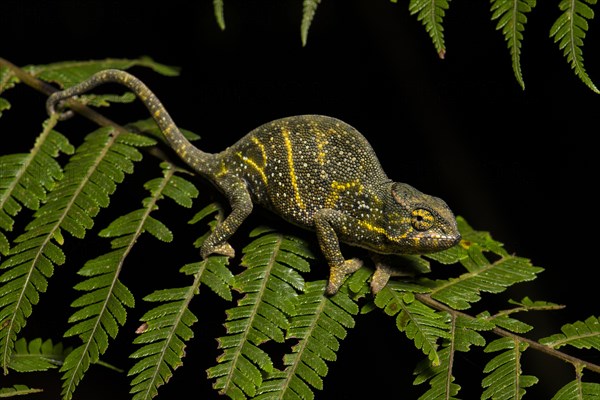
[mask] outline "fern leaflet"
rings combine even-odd
[[[302,45],[306,46],[308,34],[311,25],[318,6],[322,0],[303,0],[303,9],[301,25],[301,37]]]
[[[496,27],[497,31],[501,29],[506,41],[511,54],[513,71],[518,82],[524,90],[525,88],[524,80],[522,76],[520,59],[521,51],[521,42],[523,39],[523,33],[527,20],[526,13],[529,13],[536,5],[536,0],[492,0],[491,4],[492,20],[498,20]]]
[[[448,314],[444,312],[437,312],[419,301],[415,301],[414,292],[407,292],[397,287],[398,283],[394,282],[390,282],[384,289],[379,292],[375,298],[375,304],[391,316],[397,315],[396,320],[397,327],[400,331],[404,332],[409,339],[413,340],[417,348],[421,349],[428,357],[434,366],[440,364],[439,356],[437,352],[438,342],[439,338],[448,339],[450,327]]]
[[[9,367],[14,370],[20,372],[43,371],[61,366],[65,358],[71,351],[70,347],[65,349],[61,342],[55,344],[49,339],[44,341],[40,338],[34,339],[28,342],[23,337],[15,342],[15,350],[12,355]]]
[[[446,304],[455,309],[461,310],[469,308],[471,303],[479,301],[481,292],[500,293],[508,287],[520,282],[533,280],[543,269],[539,267],[532,266],[528,259],[510,255],[502,248],[501,244],[492,240],[487,232],[476,232],[462,218],[458,217],[457,221],[463,238],[460,245],[441,253],[428,255],[427,257],[445,262],[452,262],[457,260],[469,271],[455,279],[432,281],[425,278],[419,282],[431,288],[431,297]],[[490,262],[484,253],[490,251],[500,257],[496,262]]]
[[[484,368],[484,373],[490,374],[483,379],[482,384],[485,389],[481,397],[482,400],[493,398],[494,399],[521,399],[525,393],[525,389],[532,386],[538,382],[538,377],[527,375],[523,375],[521,368],[521,358],[522,352],[526,350],[527,344],[520,341],[516,338],[507,337],[496,340],[492,342],[485,348],[484,352],[495,352],[505,350],[488,362]]]
[[[128,374],[135,375],[131,383],[134,400],[154,398],[157,394],[159,386],[167,382],[172,375],[174,370],[181,365],[184,354],[185,343],[193,337],[191,326],[198,320],[189,309],[189,305],[192,299],[199,291],[200,284],[206,281],[207,277],[211,282],[210,286],[214,285],[215,277],[219,282],[220,286],[225,287],[230,296],[228,285],[232,282],[233,276],[226,267],[228,260],[225,256],[212,256],[205,260],[184,266],[181,271],[188,275],[194,275],[194,283],[190,286],[179,288],[159,290],[143,298],[149,302],[161,302],[162,304],[147,312],[141,319],[144,323],[140,329],[141,333],[133,342],[144,345],[130,356],[139,360],[131,369]],[[218,289],[219,293],[225,289]]]
[[[555,22],[550,30],[550,37],[554,37],[555,43],[559,42],[559,49],[563,50],[563,54],[567,59],[575,73],[586,85],[596,93],[600,94],[600,90],[597,88],[589,77],[584,67],[583,53],[582,49],[584,40],[588,29],[588,20],[594,19],[594,12],[588,5],[596,4],[597,0],[562,0],[559,4],[559,8],[563,12]]]
[[[44,123],[43,130],[29,153],[25,154],[15,154],[0,156],[0,253],[6,254],[8,250],[8,242],[1,230],[11,231],[14,223],[13,219],[24,206],[32,210],[37,210],[46,197],[47,192],[53,188],[56,182],[63,178],[63,170],[56,160],[60,153],[72,154],[75,150],[65,137],[53,129],[57,121],[57,116],[53,116]]]
[[[562,387],[552,398],[552,400],[596,400],[600,399],[600,384],[596,383],[586,382],[582,382],[579,380],[575,380]]]
[[[73,307],[79,308],[68,320],[76,324],[66,332],[65,336],[79,335],[83,341],[82,345],[74,349],[67,357],[61,370],[63,374],[63,397],[69,399],[91,363],[96,363],[109,346],[108,339],[117,337],[118,329],[126,322],[126,307],[134,307],[134,299],[131,293],[118,278],[124,261],[143,232],[147,232],[163,241],[172,241],[172,233],[163,223],[151,217],[151,212],[157,209],[157,203],[164,195],[183,205],[191,206],[191,198],[197,196],[198,192],[192,184],[174,175],[176,169],[163,162],[163,177],[151,180],[144,186],[151,192],[151,196],[143,200],[143,208],[129,213],[116,219],[106,228],[100,232],[100,236],[116,238],[111,242],[112,251],[87,262],[78,273],[89,278],[76,285],[75,289],[88,292],[72,303]]]
[[[551,347],[555,349],[565,345],[570,345],[580,349],[592,349],[600,350],[600,318],[594,317],[593,316],[583,321],[577,321],[572,324],[566,324],[560,330],[564,333],[554,335],[540,339],[540,343]]]
[[[223,0],[213,0],[213,3],[214,13],[217,23],[221,30],[225,30],[224,8]]]
[[[32,75],[47,82],[57,83],[64,88],[72,86],[88,78],[95,73],[103,70],[112,68],[121,69],[128,69],[135,66],[139,66],[151,68],[154,71],[167,76],[174,76],[178,74],[178,69],[158,63],[148,57],[143,57],[136,59],[112,59],[81,61],[67,61],[44,65],[33,65],[22,68]]]
[[[22,395],[27,395],[35,393],[40,393],[44,391],[42,389],[30,388],[24,385],[14,385],[13,387],[7,388],[0,388],[0,398],[5,398],[17,396]]]
[[[424,25],[432,40],[439,57],[444,60],[446,51],[442,24],[445,12],[449,7],[450,0],[411,0],[409,4],[409,10],[411,15],[417,14],[417,19]]]
[[[26,231],[14,240],[16,244],[9,252],[10,257],[0,265],[0,269],[7,270],[0,277],[0,281],[4,284],[0,293],[0,339],[0,359],[5,372],[8,367],[16,336],[25,324],[32,311],[32,306],[38,303],[40,292],[45,292],[48,284],[47,279],[53,275],[54,265],[62,265],[65,261],[65,255],[59,246],[64,243],[63,230],[78,238],[83,238],[87,230],[92,227],[94,218],[102,207],[108,206],[110,195],[116,190],[116,184],[124,180],[124,174],[133,172],[133,161],[141,160],[141,153],[131,145],[140,146],[154,144],[153,140],[134,134],[123,134],[115,135],[112,128],[101,128],[87,136],[84,143],[79,147],[66,166],[64,172],[65,176],[48,195],[45,204],[36,211],[33,220],[25,227]]]
[[[285,371],[274,370],[259,388],[255,399],[265,400],[269,399],[314,399],[314,394],[311,388],[322,389],[324,385],[322,379],[328,372],[326,361],[335,361],[341,340],[345,338],[348,328],[353,328],[355,324],[354,317],[359,311],[358,306],[344,291],[346,283],[334,297],[328,297],[323,294],[326,285],[324,281],[306,282],[304,293],[298,296],[298,303],[295,316],[291,318],[287,339],[297,339],[298,343],[294,345],[290,354],[285,355],[284,359]]]
[[[414,373],[416,377],[413,384],[416,385],[429,381],[430,389],[421,396],[418,400],[431,400],[454,399],[461,387],[455,383],[453,374],[452,376],[454,355],[455,351],[469,352],[471,345],[484,346],[486,342],[482,335],[476,332],[480,330],[487,330],[492,329],[493,325],[484,320],[467,318],[462,316],[453,317],[451,321],[450,338],[442,340],[442,347],[438,352],[440,362],[439,365],[432,365],[430,360],[426,359],[419,363],[416,368]]]
[[[303,243],[276,233],[267,233],[262,229],[252,231],[251,235],[261,235],[244,248],[242,263],[247,269],[235,277],[235,288],[246,295],[238,301],[237,307],[228,310],[225,326],[228,335],[218,339],[219,347],[225,351],[217,360],[219,364],[208,369],[208,377],[216,379],[213,387],[222,393],[236,399],[254,395],[263,382],[263,374],[268,374],[274,371],[272,362],[268,354],[258,346],[268,341],[284,342],[286,329],[290,327],[289,316],[294,315],[297,296],[296,290],[304,289],[304,280],[298,272],[306,272],[310,269],[306,258],[311,256]]]

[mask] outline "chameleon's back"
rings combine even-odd
[[[219,154],[222,170],[242,177],[247,181],[254,202],[267,207],[291,222],[309,227],[313,225],[314,212],[322,208],[344,209],[349,212],[359,212],[362,197],[366,204],[370,186],[389,181],[369,143],[356,129],[341,121],[330,117],[314,115],[305,115],[279,119],[258,127],[232,146]]]

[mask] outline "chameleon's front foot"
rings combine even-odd
[[[342,285],[346,276],[358,270],[363,264],[362,260],[355,258],[349,260],[345,260],[342,264],[330,266],[330,275],[328,285],[326,289],[326,295],[334,295],[339,289]]]

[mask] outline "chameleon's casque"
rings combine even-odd
[[[346,260],[341,253],[339,242],[362,247],[376,254],[419,254],[444,250],[458,243],[460,237],[454,215],[443,200],[422,193],[409,185],[391,181],[384,172],[372,148],[364,137],[350,125],[331,117],[315,115],[295,116],[272,121],[257,128],[220,153],[211,154],[199,150],[183,136],[159,100],[141,81],[126,72],[118,70],[105,70],[94,75],[84,82],[49,97],[47,107],[52,114],[61,100],[83,93],[104,82],[118,82],[128,87],[143,101],[176,153],[198,173],[208,179],[225,194],[231,206],[231,213],[214,229],[201,248],[202,258],[214,253],[234,256],[234,251],[227,241],[250,213],[255,203],[261,205],[294,224],[316,231],[321,249],[330,266],[330,276],[327,291],[331,295],[339,289],[346,275],[360,268],[362,262],[357,259]],[[374,293],[384,287],[390,277],[391,269],[378,261],[371,285]]]

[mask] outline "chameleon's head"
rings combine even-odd
[[[457,244],[461,238],[454,215],[445,202],[439,198],[422,193],[411,186],[403,183],[394,182],[390,185],[391,195],[385,207],[389,231],[387,237],[390,242],[389,245],[392,253],[405,254],[418,254],[436,252],[449,248]]]

